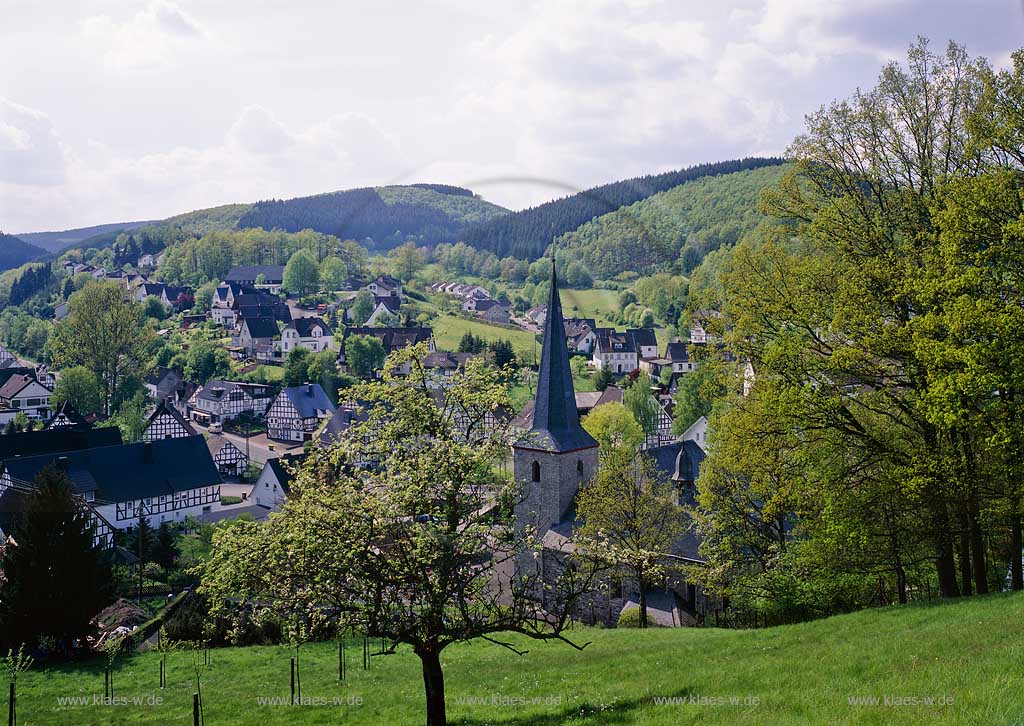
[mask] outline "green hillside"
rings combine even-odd
[[[555,247],[571,251],[570,257],[579,257],[595,276],[608,278],[625,271],[651,272],[678,259],[683,272],[691,272],[709,251],[731,244],[756,227],[763,217],[756,209],[761,190],[776,183],[788,167],[777,165],[712,177],[702,177],[603,215],[556,239]]]
[[[18,267],[45,254],[43,249],[25,241],[18,237],[0,232],[0,271]]]
[[[487,642],[451,646],[443,654],[449,719],[452,724],[537,724],[680,724],[929,723],[974,724],[1019,723],[1024,716],[1024,694],[1018,686],[1024,673],[1024,651],[1018,628],[1024,613],[1024,594],[990,596],[940,604],[875,609],[803,624],[756,630],[685,629],[619,630],[580,629],[570,633],[573,640],[592,644],[580,653],[567,646],[510,639],[530,652],[522,657]],[[289,697],[289,649],[280,646],[214,650],[202,683],[208,724],[422,724],[422,680],[418,659],[405,648],[394,655],[373,657],[371,671],[361,670],[361,642],[348,645],[348,677],[343,685],[337,681],[337,644],[308,644],[299,650],[303,697],[342,701],[334,705],[263,705],[258,699]],[[18,679],[19,724],[38,724],[191,723],[191,655],[178,652],[170,656],[168,689],[158,690],[158,660],[154,653],[129,657],[118,665],[114,678],[117,697],[162,698],[160,705],[62,705],[58,699],[89,698],[103,690],[102,662],[37,668]]]

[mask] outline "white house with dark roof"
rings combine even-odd
[[[364,287],[376,297],[394,297],[401,299],[403,295],[403,289],[402,282],[398,279],[390,275],[382,274]]]
[[[35,376],[27,374],[14,374],[0,388],[0,417],[4,414],[9,414],[4,418],[0,418],[3,422],[12,418],[19,412],[24,412],[29,419],[49,420],[51,414],[49,405],[53,390],[37,380]]]
[[[279,440],[300,442],[310,440],[324,421],[335,412],[335,407],[319,384],[307,384],[283,389],[268,409],[266,420],[268,437]]]
[[[277,320],[265,317],[256,317],[252,318],[243,318],[240,324],[236,343],[245,351],[247,355],[258,360],[269,360],[274,357],[275,343],[280,336],[280,328]]]
[[[314,353],[318,353],[333,348],[334,344],[334,336],[327,323],[318,317],[296,318],[282,329],[278,349],[283,356],[287,356],[290,351],[299,347],[304,348]]]
[[[237,266],[232,268],[225,277],[223,282],[265,289],[276,295],[280,291],[283,281],[284,265],[257,265],[255,266]]]
[[[250,496],[254,504],[276,510],[279,510],[290,492],[290,486],[296,469],[305,460],[305,454],[296,454],[268,460],[254,486]]]

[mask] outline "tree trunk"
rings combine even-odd
[[[975,592],[979,594],[986,594],[990,591],[987,579],[987,567],[985,557],[985,544],[982,529],[978,522],[979,508],[976,494],[972,494],[969,511],[970,535]]]
[[[638,568],[637,572],[639,592],[639,628],[647,628],[647,601],[643,570]]]
[[[940,597],[946,598],[953,597],[959,597],[960,593],[957,582],[953,542],[949,528],[948,515],[944,502],[940,501],[937,505],[935,513],[935,542],[936,548],[935,561]]]
[[[964,508],[961,508],[960,517],[960,533],[957,539],[959,560],[960,578],[962,584],[961,593],[965,596],[970,596],[972,593],[971,583],[972,579],[971,556],[969,536],[970,530],[970,523],[967,513]]]
[[[1011,520],[1011,586],[1014,591],[1024,590],[1024,565],[1022,565],[1022,548],[1024,548],[1024,536],[1022,536],[1021,516],[1018,511],[1014,511]]]
[[[901,565],[898,565],[896,571],[898,600],[899,604],[906,604],[908,600],[907,593],[907,584],[905,571]]]
[[[419,652],[423,674],[426,698],[427,726],[446,726],[446,717],[443,673],[439,658],[439,653],[435,650]]]

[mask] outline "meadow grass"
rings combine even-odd
[[[681,724],[930,723],[975,724],[1020,723],[1024,715],[1024,692],[1018,687],[1024,672],[1024,652],[1019,629],[1024,610],[1024,594],[990,596],[955,602],[875,609],[797,625],[742,631],[718,629],[572,630],[570,638],[589,645],[582,653],[563,644],[534,642],[514,635],[510,640],[530,652],[521,657],[486,641],[452,646],[442,653],[450,723],[555,726],[559,724]],[[289,649],[285,647],[226,648],[211,651],[211,664],[201,678],[208,724],[415,724],[424,722],[422,680],[418,659],[407,649],[373,658],[371,670],[361,670],[361,643],[348,643],[348,676],[342,684],[337,677],[337,643],[308,644],[299,650],[303,697],[340,701],[326,705],[267,705],[258,699],[289,698]],[[103,694],[102,660],[37,668],[22,676],[18,683],[20,724],[191,724],[191,653],[181,652],[170,655],[169,688],[159,690],[157,653],[129,656],[115,666],[115,696],[129,698],[129,705],[61,705],[58,699]],[[857,705],[851,699],[874,699],[879,705]],[[656,702],[663,697],[680,699],[675,705]],[[144,703],[150,697],[163,699],[159,705]]]

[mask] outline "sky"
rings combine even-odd
[[[10,233],[63,229],[112,222],[154,219],[219,204],[299,196],[359,186],[429,182],[465,185],[492,202],[518,209],[601,183],[718,160],[783,153],[810,111],[873,85],[884,62],[903,57],[916,35],[927,36],[938,51],[951,39],[1005,67],[1013,50],[1024,45],[1024,0],[595,0],[497,3],[489,0],[346,1],[274,0],[0,0],[0,229]]]

